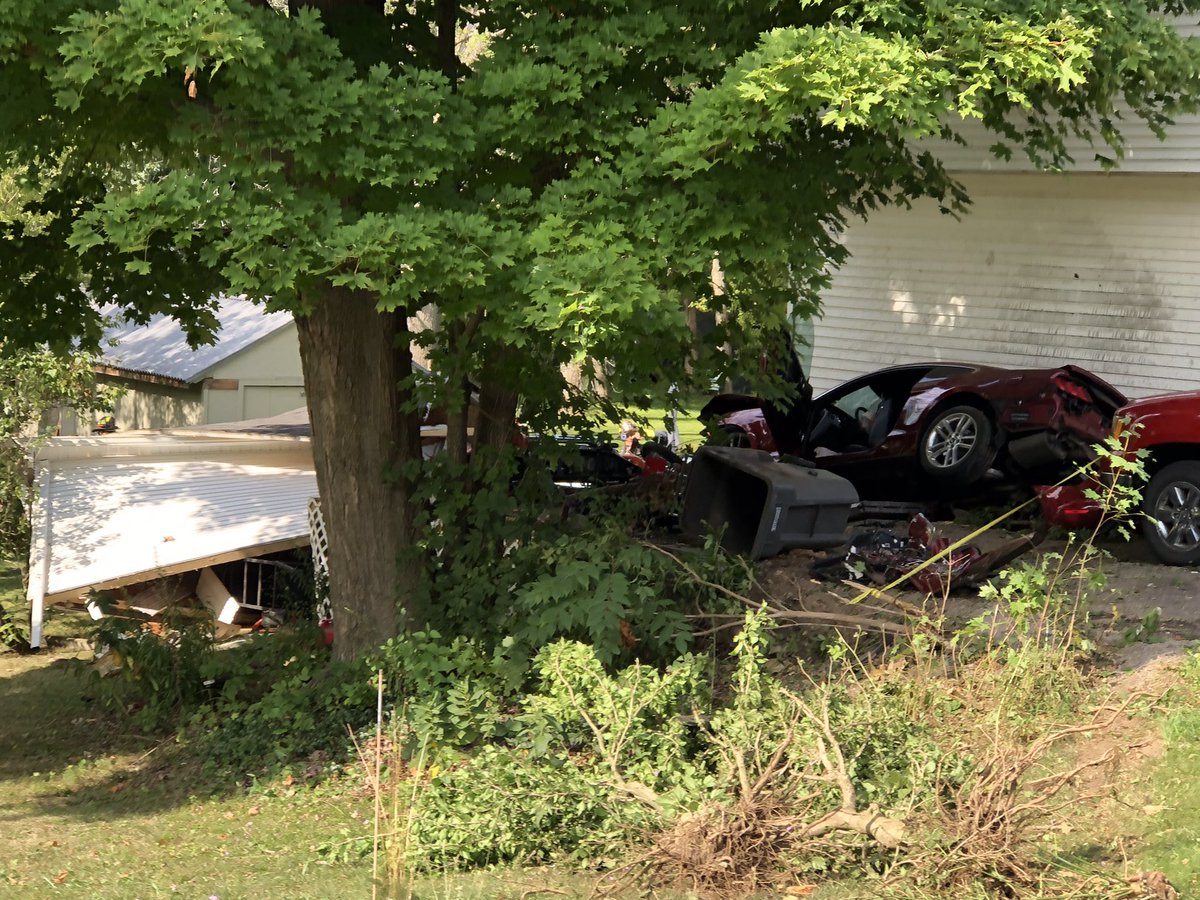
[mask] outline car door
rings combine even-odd
[[[830,470],[849,479],[861,488],[871,485],[883,486],[900,474],[901,463],[885,442],[888,432],[908,394],[896,397],[897,386],[893,380],[870,375],[846,383],[815,399],[804,455],[815,462],[818,467]]]

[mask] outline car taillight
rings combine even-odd
[[[1053,376],[1053,382],[1057,389],[1067,395],[1088,403],[1092,403],[1092,398],[1088,391],[1082,386],[1072,380],[1064,374],[1060,373]]]
[[[1099,511],[1095,504],[1089,505],[1068,505],[1058,509],[1058,524],[1070,530],[1088,527],[1095,519]]]
[[[655,475],[665,473],[667,469],[667,462],[664,458],[657,456],[651,456],[645,459],[642,471],[643,476]]]

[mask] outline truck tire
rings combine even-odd
[[[1171,565],[1195,565],[1200,563],[1200,461],[1186,460],[1166,465],[1152,477],[1144,493],[1142,531],[1151,548],[1160,560]]]

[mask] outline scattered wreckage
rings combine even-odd
[[[793,458],[776,459],[763,450],[711,446],[701,448],[692,461],[679,522],[684,533],[697,538],[715,532],[726,551],[760,560],[791,549],[828,549],[848,545],[847,549],[814,562],[813,575],[836,581],[854,580],[880,587],[905,579],[920,592],[936,594],[979,585],[1012,560],[1039,545],[1042,534],[1012,538],[986,553],[971,543],[956,547],[948,537],[938,535],[925,514],[912,515],[905,536],[873,528],[847,537],[852,520],[868,518],[881,506],[860,501],[851,481]],[[886,510],[892,516],[904,506],[892,503]]]
[[[1129,457],[1145,451],[1144,462],[1150,480],[1143,488],[1141,531],[1158,560],[1171,565],[1200,565],[1200,390],[1149,397],[1127,403],[1115,412],[1113,433],[1121,440]],[[1093,479],[1081,477],[1070,483],[1038,489],[1046,522],[1070,529],[1095,527],[1104,512],[1099,499],[1114,473],[1102,466]]]
[[[939,534],[926,516],[918,512],[909,522],[906,535],[901,536],[889,531],[872,530],[862,531],[851,538],[845,552],[832,555],[813,563],[811,571],[814,576],[836,582],[855,581],[882,588],[902,580],[924,594],[945,595],[953,590],[977,587],[1014,559],[1039,545],[1045,534],[1040,533],[1012,538],[986,553],[973,544],[967,543],[956,547],[950,538]]]

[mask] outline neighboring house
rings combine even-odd
[[[177,321],[158,315],[145,325],[119,321],[106,332],[101,366],[97,370],[100,382],[121,386],[126,391],[117,402],[113,417],[120,432],[228,422],[275,415],[305,405],[296,326],[289,312],[266,312],[263,307],[239,298],[221,298],[216,314],[220,324],[215,343],[192,350]],[[89,432],[89,426],[63,427],[63,434]]]
[[[1097,373],[1134,397],[1200,386],[1200,194],[1200,116],[1186,116],[1160,142],[1136,120],[1125,120],[1126,153],[1117,170],[1104,172],[1095,155],[1112,153],[1076,140],[1073,155],[1077,163],[1066,173],[1036,172],[1017,148],[1011,163],[997,160],[987,150],[996,141],[980,128],[967,133],[968,147],[940,144],[934,149],[975,201],[962,220],[940,214],[932,202],[915,203],[912,209],[886,208],[849,227],[845,242],[852,255],[824,294],[824,318],[816,323],[811,379],[819,390],[884,365],[931,360],[963,360],[1012,367],[1038,367],[1073,361]],[[1181,29],[1196,36],[1200,27]]]

